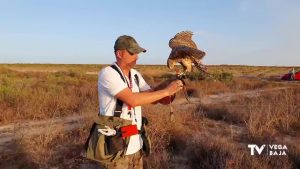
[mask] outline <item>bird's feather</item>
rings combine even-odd
[[[183,31],[179,33],[178,33],[173,37],[175,38],[170,39],[169,43],[169,47],[173,49],[174,48],[178,47],[179,46],[186,46],[192,48],[197,48],[197,46],[193,40],[192,41],[192,37],[193,33],[190,31]]]
[[[205,52],[204,52],[200,50],[184,46],[179,46],[173,49],[172,50],[169,56],[169,59],[173,59],[186,58],[201,59],[205,56]]]

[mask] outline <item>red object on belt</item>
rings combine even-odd
[[[124,138],[134,135],[138,134],[138,132],[137,125],[129,125],[127,126],[121,127],[122,137],[123,138]]]

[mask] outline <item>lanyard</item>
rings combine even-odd
[[[133,86],[132,81],[131,74],[131,70],[129,71],[129,75],[128,80],[129,78],[129,84],[127,79],[126,77],[120,68],[118,67],[121,72],[122,72],[122,76],[123,76],[127,84],[128,88],[132,91]],[[132,110],[134,114],[134,117],[136,118],[134,118],[137,123],[137,121],[135,111],[136,110],[132,107],[128,105],[127,104],[128,115],[129,114],[131,118],[132,116]]]
[[[132,110],[134,114],[134,120],[137,122],[135,111],[136,110],[132,107],[128,105],[127,104],[128,115],[129,114],[131,118],[132,116]],[[131,71],[129,71],[129,78],[128,76],[129,80],[129,84],[128,82],[126,78],[125,77],[128,86],[131,91],[132,91],[133,85],[132,84]]]
[[[128,83],[126,78],[126,81],[128,86],[131,91],[132,91],[133,85],[132,84],[131,71],[129,71],[129,83]],[[127,106],[128,111],[131,111],[132,109],[132,107],[128,105]]]

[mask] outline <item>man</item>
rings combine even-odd
[[[293,68],[291,72],[291,80],[295,80],[295,69]]]
[[[159,101],[159,100],[174,94],[183,88],[183,83],[179,80],[173,81],[165,88],[160,90],[154,91],[150,87],[145,81],[139,72],[132,68],[136,65],[138,54],[142,52],[146,52],[145,48],[140,47],[134,38],[130,36],[124,35],[117,38],[115,43],[114,50],[116,58],[116,62],[111,66],[102,69],[99,75],[98,84],[99,104],[100,114],[106,116],[114,116],[116,111],[117,105],[120,101],[122,104],[119,117],[127,120],[131,120],[133,125],[136,125],[138,130],[141,130],[142,120],[141,105],[153,103]],[[143,144],[140,134],[130,135],[130,140],[126,151],[126,155],[124,159],[121,159],[114,163],[106,166],[108,168],[122,169],[133,168],[143,168],[141,149]]]

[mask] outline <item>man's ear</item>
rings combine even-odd
[[[116,52],[115,50],[115,54],[117,58],[121,59],[122,57],[122,56],[121,52],[122,54],[121,50],[117,50]]]

